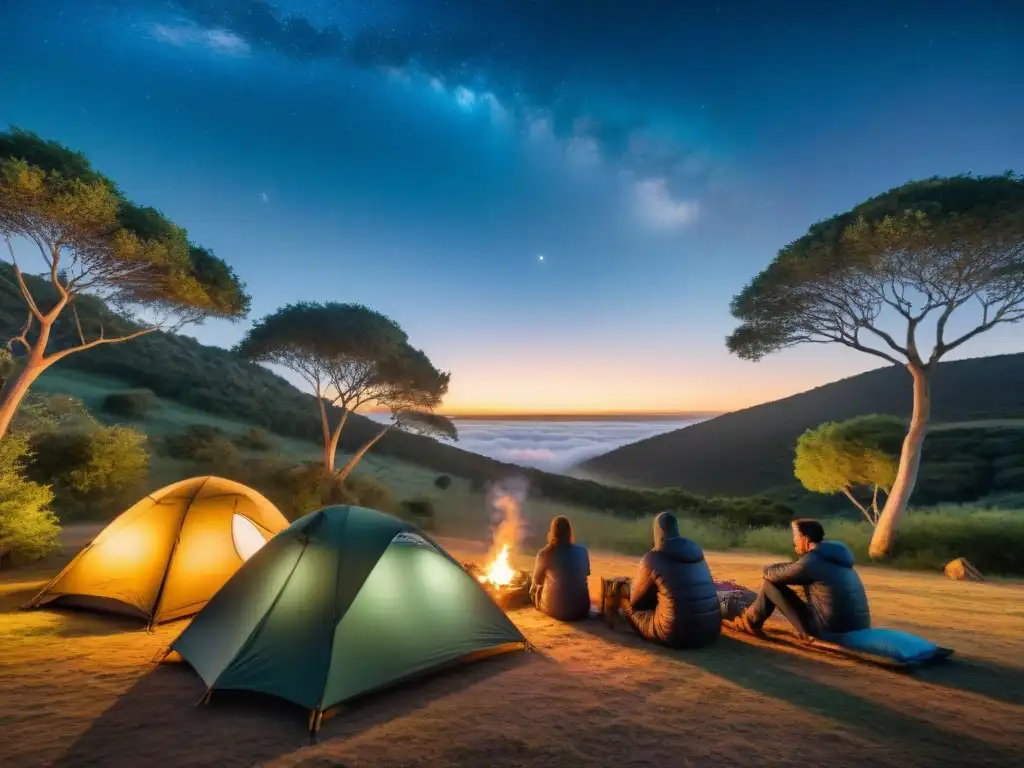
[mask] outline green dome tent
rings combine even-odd
[[[309,709],[311,733],[318,731],[323,712],[353,698],[467,659],[528,646],[525,637],[475,580],[448,553],[422,535],[415,526],[385,514],[359,507],[334,506],[306,515],[281,532],[245,563],[171,644],[166,653],[177,652],[207,683],[207,696],[215,690],[245,690],[273,695]]]

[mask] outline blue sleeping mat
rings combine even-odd
[[[854,653],[899,666],[910,667],[928,666],[946,659],[954,652],[949,649],[940,647],[925,639],[899,630],[883,628],[871,628],[847,633],[830,639],[838,646]]]

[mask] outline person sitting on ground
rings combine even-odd
[[[538,609],[549,616],[562,621],[577,621],[586,618],[590,611],[590,600],[588,582],[590,571],[589,553],[585,547],[574,543],[571,523],[565,516],[556,516],[551,522],[547,544],[536,556],[531,598]]]
[[[654,520],[654,547],[642,558],[635,578],[630,586],[630,599],[623,609],[634,628],[645,638],[674,648],[703,646],[717,638],[721,629],[721,616],[717,594],[710,569],[701,547],[695,542],[680,535],[677,518],[671,512],[662,512]]]
[[[850,549],[840,541],[825,541],[825,531],[820,522],[810,519],[797,519],[792,522],[794,548],[799,558],[796,562],[770,565],[764,569],[764,580],[756,600],[731,625],[735,629],[753,634],[762,634],[762,626],[777,608],[792,624],[798,636],[805,639],[816,637],[827,639],[832,636],[870,627],[870,611],[864,587],[854,568],[854,558]],[[794,590],[793,586],[803,586],[806,601]]]

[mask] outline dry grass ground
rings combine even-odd
[[[918,632],[959,651],[954,662],[910,676],[803,651],[775,649],[723,637],[711,647],[696,652],[669,652],[639,641],[627,629],[608,630],[598,622],[562,625],[527,609],[511,615],[540,652],[509,654],[373,697],[325,721],[320,743],[309,744],[303,713],[272,700],[224,695],[203,709],[194,706],[205,688],[184,664],[152,665],[151,658],[183,628],[178,622],[149,633],[115,620],[83,613],[19,612],[17,608],[60,563],[54,562],[0,577],[0,766],[104,766],[458,766],[603,766],[802,765],[859,766],[1020,765],[1024,741],[1024,584],[964,584],[908,573],[863,568],[877,623]],[[744,554],[711,554],[715,576],[754,584],[764,559]],[[633,559],[594,554],[593,577],[632,573]],[[456,540],[443,541],[457,557],[480,558],[482,545]],[[68,551],[88,540],[91,530],[69,529]]]

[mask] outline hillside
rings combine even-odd
[[[189,336],[158,332],[128,342],[97,347],[62,360],[39,386],[80,396],[83,390],[98,390],[93,381],[68,382],[77,371],[126,388],[148,388],[164,400],[240,425],[260,427],[276,435],[308,442],[314,457],[321,442],[320,421],[315,399],[272,371],[246,361],[221,348],[203,345]],[[419,435],[393,431],[372,448],[371,457],[389,457],[435,473],[445,473],[469,480],[473,488],[480,489],[489,481],[515,475],[528,478],[534,496],[634,516],[673,507],[699,514],[728,516],[741,521],[776,522],[787,518],[789,509],[764,499],[701,499],[681,489],[651,492],[615,487],[504,463]],[[0,264],[0,337],[6,339],[19,333],[25,317],[24,301],[13,282],[13,271],[8,264]],[[380,424],[353,413],[342,431],[339,452],[350,454],[380,430]],[[102,312],[108,336],[121,335],[133,325],[110,314],[99,301],[81,298],[78,309],[88,336],[95,335],[89,327]],[[76,333],[72,318],[66,314],[56,324],[49,351],[71,345]],[[45,305],[53,301],[50,284],[36,277],[27,278],[36,300]]]
[[[805,430],[831,420],[840,420],[871,412],[910,417],[912,392],[908,372],[893,365],[832,383],[787,398],[719,416],[714,419],[628,445],[583,463],[579,468],[590,476],[642,487],[682,486],[696,493],[756,494],[793,482],[792,465],[796,439]],[[1024,419],[1024,353],[941,363],[935,373],[932,411],[934,423],[962,423]]]

